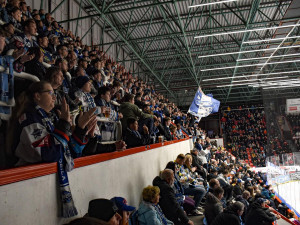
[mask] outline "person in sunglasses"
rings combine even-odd
[[[81,156],[81,152],[87,141],[87,134],[93,136],[93,130],[96,125],[96,118],[93,109],[84,114],[80,114],[77,124],[73,132],[71,132],[70,117],[70,111],[65,99],[62,100],[61,109],[57,115],[53,110],[56,98],[51,84],[44,81],[40,81],[32,84],[24,95],[19,100],[14,108],[10,122],[10,131],[8,143],[18,160],[16,166],[42,162],[56,162],[63,157],[67,162],[71,161],[75,157]]]

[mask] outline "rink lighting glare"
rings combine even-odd
[[[219,1],[208,3],[198,4],[196,5],[188,6],[188,8],[193,8],[197,7],[208,6],[217,4],[221,4],[225,3],[234,2],[238,0],[226,0],[224,1]]]
[[[198,56],[198,58],[204,58],[217,56],[221,56],[237,54],[251,53],[253,52],[268,51],[273,50],[284,49],[295,48],[300,47],[300,45],[295,45],[297,46],[289,46],[272,48],[262,49],[251,50],[235,52],[231,52],[216,54],[208,55]]]
[[[235,61],[243,61],[258,60],[262,59],[277,58],[284,57],[295,56],[299,56],[300,54],[298,53],[293,54],[281,55],[280,55],[268,57],[262,57],[252,58],[238,59]]]
[[[210,37],[226,35],[242,33],[250,32],[255,31],[263,31],[267,30],[278,29],[292,27],[300,26],[300,24],[294,24],[292,25],[277,26],[273,27],[258,28],[246,30],[242,30],[229,32],[216,33],[212,34],[197,36],[193,37],[196,39],[197,38],[201,38]]]
[[[296,62],[300,62],[300,58],[299,60],[294,60],[284,61],[276,62],[266,63],[250,64],[246,65],[234,66],[226,67],[214,68],[201,70],[201,72],[210,71],[220,70],[227,69],[236,68],[247,67],[258,66],[265,65],[278,64],[291,63]]]
[[[268,42],[280,40],[291,39],[295,39],[300,38],[300,36],[294,36],[290,37],[286,37],[278,38],[271,39],[273,38],[261,40],[257,40],[247,41],[243,42],[243,44],[260,43],[261,42]]]
[[[210,81],[221,80],[240,78],[246,78],[250,77],[263,76],[275,75],[284,74],[295,73],[299,73],[300,71],[286,71],[282,72],[275,72],[273,73],[259,74],[246,75],[240,76],[225,77],[221,78],[214,78],[202,80],[202,82]]]

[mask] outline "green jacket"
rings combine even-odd
[[[121,104],[119,111],[120,112],[123,114],[123,118],[121,120],[123,130],[124,129],[126,129],[127,125],[127,121],[129,118],[133,118],[137,120],[139,120],[139,118],[153,118],[153,115],[142,112],[137,105],[127,102],[125,102]]]

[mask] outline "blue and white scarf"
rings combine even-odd
[[[60,191],[62,203],[62,215],[65,219],[66,218],[72,217],[78,214],[78,213],[73,200],[69,184],[67,172],[70,172],[74,167],[74,163],[67,141],[58,135],[54,133],[54,126],[51,120],[47,114],[40,106],[36,105],[35,107],[38,112],[42,117],[42,122],[45,127],[46,127],[47,131],[53,135],[54,135],[55,139],[62,145],[59,146],[62,146],[60,150],[60,158],[58,162],[57,161],[58,169],[58,174],[60,186]]]
[[[155,204],[152,204],[154,207],[157,213],[158,213],[163,224],[166,225],[168,224],[167,220],[161,209],[159,205]]]

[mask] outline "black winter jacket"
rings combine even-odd
[[[176,199],[174,190],[167,182],[163,180],[158,176],[154,178],[153,183],[154,186],[158,186],[160,189],[160,194],[161,198],[160,199],[159,204],[165,216],[170,220],[176,225],[177,224],[187,224],[189,220],[185,214],[183,210],[178,203]]]
[[[221,201],[214,195],[210,192],[208,192],[206,196],[206,200],[204,209],[206,210],[204,212],[208,225],[210,225],[214,219],[215,218],[220,214],[223,212],[223,207]]]
[[[246,217],[246,225],[263,225],[270,224],[274,221],[276,220],[276,216],[272,214],[268,208],[263,208],[258,202],[254,202],[249,208],[248,213]]]
[[[229,208],[229,207],[225,209],[224,212],[223,212],[216,217],[211,224],[212,225],[240,225],[241,223],[241,222],[238,215],[234,212]],[[251,225],[255,225],[257,224],[253,224]]]

